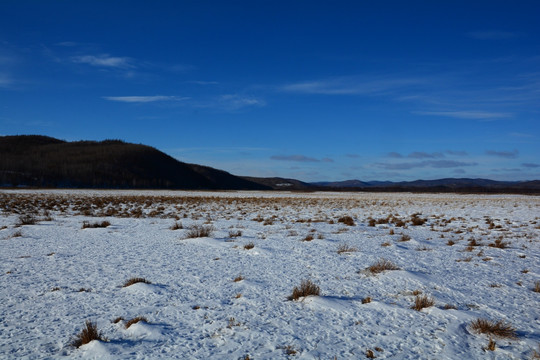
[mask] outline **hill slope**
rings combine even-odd
[[[0,136],[0,184],[11,186],[23,185],[28,186],[105,188],[136,188],[199,189],[264,190],[270,188],[213,168],[181,162],[158,150],[149,146],[127,143],[117,140],[68,142],[44,136]]]

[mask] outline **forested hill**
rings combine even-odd
[[[29,135],[0,137],[0,185],[5,186],[69,187],[78,188],[117,188],[190,189],[259,190],[269,189],[269,187],[235,176],[223,171],[204,166],[184,163],[150,146],[128,143],[118,140],[68,142],[45,136]]]

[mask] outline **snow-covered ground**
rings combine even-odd
[[[420,194],[124,191],[46,191],[17,190],[0,192],[0,358],[87,358],[272,359],[363,359],[371,351],[377,359],[529,359],[540,352],[540,293],[533,291],[540,278],[540,197]],[[478,318],[509,323],[516,329],[516,339],[494,337],[495,351],[486,350],[490,336],[475,333],[469,324]],[[93,341],[78,348],[69,345],[88,320],[94,321],[108,341]],[[320,295],[293,301],[287,299],[302,280],[310,280],[320,287]],[[384,257],[401,269],[374,274],[365,269]],[[435,305],[418,311],[411,308],[417,295],[432,297]],[[211,227],[214,231],[206,237],[186,238],[194,225]],[[150,282],[121,287],[128,279],[141,276]],[[82,229],[85,222],[91,224],[109,221],[109,227]],[[148,320],[125,328],[126,321],[141,315]],[[353,217],[353,227],[337,221],[344,216]],[[498,239],[506,248],[491,246]],[[355,251],[337,253],[340,247]],[[113,323],[118,316],[126,319]]]

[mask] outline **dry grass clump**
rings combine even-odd
[[[213,226],[209,225],[198,225],[196,224],[191,226],[186,234],[186,238],[196,238],[207,237],[211,236],[213,232],[215,229]]]
[[[511,324],[502,320],[495,322],[486,319],[478,318],[470,324],[471,329],[475,332],[485,334],[502,338],[508,338],[513,339],[517,337],[516,330]]]
[[[535,284],[534,288],[533,289],[534,292],[540,293],[540,281],[536,281]]]
[[[371,303],[372,300],[371,297],[368,296],[368,297],[362,299],[361,302],[363,304]]]
[[[120,316],[121,317],[118,317],[112,320],[112,323],[116,324],[119,323],[119,322],[124,320],[124,318]]]
[[[85,326],[79,334],[78,334],[71,340],[70,345],[77,348],[94,340],[102,341],[106,341],[101,332],[97,328],[97,324],[88,320],[87,319]]]
[[[368,271],[374,274],[377,274],[386,271],[395,270],[399,270],[400,268],[389,260],[382,258],[372,265],[367,268]]]
[[[127,287],[137,283],[141,283],[150,284],[152,283],[144,278],[136,277],[128,279],[125,283],[124,283],[122,287]]]
[[[169,228],[172,230],[179,230],[184,228],[182,223],[180,222],[176,222]]]
[[[18,219],[17,226],[28,225],[33,225],[37,223],[37,219],[34,215],[30,214],[21,214]]]
[[[413,214],[411,218],[411,221],[412,225],[417,226],[423,225],[427,220],[427,219],[418,217],[421,214]]]
[[[313,296],[319,296],[320,292],[320,288],[310,280],[306,280],[302,280],[302,281],[299,287],[294,287],[292,294],[287,299],[292,301],[297,300],[302,297]]]
[[[314,238],[313,234],[309,234],[301,241],[312,241]]]
[[[433,298],[426,296],[428,295],[425,295],[421,296],[416,296],[414,305],[411,308],[415,310],[420,311],[424,308],[428,308],[429,307],[434,306],[435,303]]]
[[[488,344],[485,349],[486,350],[491,351],[495,351],[496,349],[496,342],[490,337]]]
[[[246,250],[250,250],[254,248],[254,246],[255,246],[253,242],[251,242],[249,243],[243,246],[245,247],[242,247]]]
[[[500,249],[504,249],[508,247],[510,243],[509,242],[505,242],[501,239],[503,238],[498,238],[492,243],[488,244],[489,247],[500,248]]]
[[[399,241],[404,242],[412,240],[410,239],[412,238],[408,235],[404,234],[403,233]]]
[[[347,244],[342,244],[338,246],[337,252],[338,254],[354,252],[358,251],[358,249],[354,247],[352,247]]]
[[[112,224],[108,221],[97,222],[91,223],[87,221],[83,221],[82,229],[91,228],[103,228],[107,227],[111,225]]]
[[[145,317],[139,316],[136,317],[126,322],[125,327],[127,330],[130,326],[142,321],[143,322],[148,323],[148,321]]]
[[[233,281],[235,282],[239,282],[245,279],[242,275],[238,275]]]
[[[344,217],[340,217],[338,220],[339,223],[342,223],[349,226],[354,226],[355,224],[353,218],[349,216],[342,216]]]
[[[242,236],[242,231],[240,230],[230,230],[228,234],[229,238],[236,238]]]

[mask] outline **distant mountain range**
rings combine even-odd
[[[205,166],[181,162],[150,146],[128,143],[118,140],[68,142],[49,137],[36,135],[0,136],[0,186],[5,187],[101,188],[124,189],[163,189],[256,190],[317,191],[393,191],[434,192],[526,193],[540,194],[540,181],[512,182],[505,182],[482,179],[450,178],[434,180],[421,180],[405,182],[371,181],[350,180],[337,182],[320,182],[308,183],[293,179],[236,176],[224,171]]]

